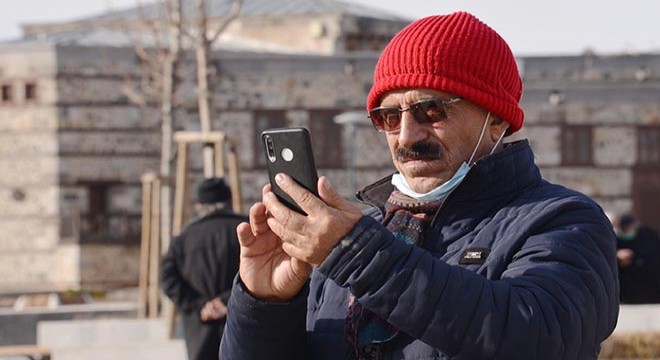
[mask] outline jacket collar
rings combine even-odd
[[[516,191],[529,186],[541,179],[540,171],[534,162],[534,155],[527,139],[505,144],[502,150],[491,155],[486,156],[478,160],[468,173],[463,181],[451,195],[455,200],[464,201],[472,201],[476,199],[485,199],[492,198]],[[357,199],[371,205],[378,207],[383,211],[384,204],[395,187],[390,183],[392,174],[364,188],[356,194]]]
[[[204,213],[195,215],[194,217],[190,219],[186,226],[189,226],[193,224],[202,222],[204,221],[221,217],[238,217],[241,215],[236,214],[229,208],[220,208]]]

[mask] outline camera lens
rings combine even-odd
[[[274,145],[272,138],[270,136],[266,135],[264,138],[266,147],[267,157],[270,162],[275,162],[276,158],[275,154]]]

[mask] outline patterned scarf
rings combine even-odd
[[[417,246],[422,246],[423,241],[434,213],[441,205],[443,200],[423,201],[412,198],[395,190],[390,196],[385,205],[386,212],[383,222],[388,230],[392,232],[395,238]],[[380,344],[391,340],[399,333],[399,329],[393,326],[361,305],[351,293],[345,325],[345,332],[350,351],[348,359],[370,359],[369,351],[364,348],[371,344]]]

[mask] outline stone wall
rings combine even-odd
[[[660,71],[660,57],[652,54],[628,56],[596,56],[590,53],[582,56],[552,57],[528,57],[521,61],[525,87],[522,104],[525,111],[525,127],[518,138],[527,136],[534,148],[544,176],[551,180],[583,192],[592,197],[607,211],[613,214],[632,211],[633,206],[635,168],[638,163],[637,126],[660,126],[660,105],[658,101],[658,75]],[[563,126],[586,126],[591,128],[593,163],[590,167],[562,164],[561,131]]]
[[[50,291],[60,291],[79,288],[79,274],[80,270],[79,263],[80,254],[78,246],[57,244],[59,245],[44,250],[32,248],[23,251],[5,252],[2,255],[1,269],[3,273],[2,283],[0,289],[4,292],[12,293]],[[23,237],[25,241],[33,242],[31,238]]]
[[[0,63],[0,84],[12,88],[12,98],[8,101],[0,101],[0,229],[0,291],[33,291],[46,284],[53,286],[71,286],[77,283],[77,269],[68,265],[77,262],[75,253],[63,252],[59,246],[58,172],[57,109],[55,105],[57,98],[55,74],[56,64],[54,48],[49,45],[28,44],[11,46],[2,44]],[[32,84],[33,98],[27,98],[26,84]]]
[[[156,109],[141,108],[129,103],[124,94],[125,78],[119,74],[123,71],[135,75],[137,68],[132,54],[120,50],[111,53],[106,49],[97,49],[98,61],[93,61],[95,55],[88,49],[66,47],[58,51],[59,78],[57,85],[59,100],[57,148],[58,152],[57,173],[61,188],[59,211],[64,215],[88,212],[90,192],[86,184],[108,183],[108,212],[137,213],[141,211],[140,176],[146,172],[158,170],[160,145],[159,113]],[[375,57],[342,58],[309,56],[277,56],[273,57],[228,55],[219,61],[221,71],[213,101],[216,116],[212,128],[226,133],[237,142],[245,211],[260,198],[261,188],[267,181],[267,171],[254,165],[255,151],[260,145],[254,129],[254,109],[284,111],[288,124],[294,126],[309,126],[308,109],[363,110],[366,93],[371,81],[371,69],[375,63]],[[355,154],[345,154],[346,160],[354,161],[354,169],[319,169],[320,175],[329,175],[342,194],[351,198],[356,190],[356,184],[365,185],[392,171],[384,136],[367,127],[359,127],[353,140],[344,134],[343,142],[353,141],[356,145]],[[137,278],[138,250],[135,246],[116,247],[101,244],[80,246],[79,260],[73,261],[79,267],[81,284],[135,282]],[[199,122],[194,110],[194,84],[187,80],[181,85],[176,130],[199,130]],[[193,144],[190,148],[190,199],[194,199],[194,187],[201,177],[201,147]],[[117,258],[120,251],[123,262],[114,264],[110,260]],[[352,67],[347,73],[345,65],[350,63]]]
[[[133,286],[138,283],[140,254],[140,248],[135,246],[111,244],[107,245],[97,244],[92,245],[85,245],[81,247],[80,280],[82,286],[89,286],[93,287],[102,284],[105,286]]]
[[[341,33],[340,22],[340,16],[336,15],[313,16],[305,15],[290,16],[285,20],[276,16],[268,16],[240,18],[229,27],[221,36],[219,40],[230,46],[241,41],[243,46],[250,44],[274,51],[284,51],[304,53],[314,53],[331,54],[336,51],[335,47],[337,40]]]
[[[130,103],[125,93],[126,81],[137,79],[141,73],[131,49],[91,48],[61,46],[53,56],[52,47],[16,47],[0,60],[1,79],[13,79],[20,89],[26,81],[37,79],[39,99],[36,103],[0,106],[0,179],[0,223],[6,231],[0,237],[0,248],[12,256],[11,261],[0,261],[0,276],[14,268],[31,269],[13,280],[15,284],[71,286],[112,280],[131,281],[136,279],[136,249],[97,245],[79,246],[77,237],[60,238],[62,218],[89,210],[90,184],[108,184],[107,212],[139,213],[141,209],[140,176],[146,172],[159,170],[160,132],[159,114],[156,108],[141,108]],[[525,88],[522,105],[526,113],[524,129],[509,140],[528,138],[536,153],[536,160],[546,178],[590,195],[608,210],[618,212],[631,210],[632,167],[636,162],[637,135],[631,125],[660,124],[660,106],[657,102],[657,82],[636,80],[640,63],[631,58],[603,61],[574,57],[522,58]],[[339,56],[279,55],[218,53],[215,60],[219,74],[213,99],[215,117],[211,128],[228,133],[237,143],[245,211],[260,197],[261,188],[267,181],[266,171],[255,163],[256,151],[261,147],[255,128],[255,111],[282,111],[289,126],[309,126],[313,121],[309,110],[364,111],[364,101],[371,84],[376,54]],[[344,167],[339,169],[319,169],[345,197],[351,198],[357,189],[393,171],[384,135],[373,130],[368,123],[358,126],[353,134],[344,129],[342,134]],[[561,128],[567,125],[588,125],[593,127],[594,166],[566,166],[562,165]],[[181,86],[178,101],[176,130],[199,130],[199,122],[195,112],[195,84],[186,80]],[[190,147],[191,200],[196,182],[201,178],[201,146]],[[553,104],[548,95],[558,90],[564,98]],[[651,70],[660,72],[659,61],[646,59]],[[299,23],[300,31],[308,31],[313,22]],[[127,262],[107,263],[113,257],[121,257]],[[8,283],[0,281],[0,290]]]

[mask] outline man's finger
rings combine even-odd
[[[277,183],[283,191],[287,193],[304,212],[308,214],[312,213],[325,204],[315,195],[297,183],[294,179],[287,175],[279,172],[275,177]]]
[[[273,191],[272,190],[272,188],[270,184],[269,183],[265,185],[262,188],[262,197],[265,193]]]
[[[339,209],[345,207],[346,203],[350,203],[339,194],[331,185],[327,177],[323,176],[319,178],[317,186],[319,194],[319,196],[323,202],[332,207]]]
[[[266,211],[266,206],[262,203],[259,202],[252,205],[249,211],[249,218],[250,226],[252,230],[254,235],[263,234],[269,230],[266,221],[267,216]]]
[[[265,196],[264,201],[271,216],[268,217],[267,222],[268,228],[275,234],[283,240],[288,240],[288,238],[302,232],[306,224],[307,217],[297,212],[292,210],[278,200],[274,193],[270,193]]]
[[[291,257],[297,259],[304,259],[305,254],[303,250],[295,244],[285,242],[285,243],[282,244],[282,248],[284,252],[288,254]]]
[[[248,247],[255,242],[255,237],[249,224],[244,222],[238,225],[236,229],[237,234],[239,243],[242,247]]]
[[[299,230],[294,230],[291,228],[295,226],[299,227],[300,225],[285,224],[280,221],[274,217],[268,218],[268,224],[274,234],[275,233],[284,243],[291,243],[297,246],[301,246],[301,238],[304,238],[298,234]],[[298,216],[303,216],[296,213],[294,213]]]

